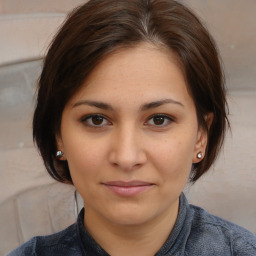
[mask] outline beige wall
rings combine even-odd
[[[69,11],[75,7],[87,1],[83,0],[54,0],[56,1],[48,0],[1,0],[0,5],[0,14],[14,14],[35,13],[65,13]]]
[[[256,106],[256,15],[255,17],[256,3],[254,0],[226,0],[222,1],[204,0],[188,0],[189,4],[203,19],[214,36],[218,44],[224,63],[228,89],[228,97],[230,108],[230,117],[232,129],[232,135],[228,133],[224,149],[219,159],[211,171],[190,189],[189,196],[191,202],[203,206],[211,212],[244,226],[245,227],[256,233],[256,162],[255,158],[256,146],[256,122],[254,110]]]
[[[80,0],[62,0],[56,1],[44,0],[0,0],[0,127],[0,226],[8,228],[8,224],[13,222],[11,212],[16,212],[16,216],[20,214],[25,218],[27,213],[20,210],[21,204],[14,204],[10,206],[9,202],[16,202],[22,198],[21,202],[31,203],[29,195],[40,188],[49,196],[49,188],[54,181],[46,173],[40,158],[34,148],[31,136],[31,118],[34,104],[33,100],[36,78],[40,73],[41,61],[23,62],[26,60],[37,59],[43,56],[50,40],[70,9],[84,2]],[[256,162],[255,158],[256,146],[256,122],[254,110],[256,106],[256,51],[255,47],[256,37],[256,2],[252,0],[224,0],[220,1],[208,0],[190,0],[182,2],[188,3],[203,19],[215,37],[223,57],[227,76],[227,85],[229,89],[228,98],[230,105],[230,117],[234,135],[228,134],[224,150],[218,161],[209,173],[193,186],[185,190],[191,202],[204,207],[213,213],[237,223],[256,233]],[[33,230],[26,231],[24,237],[15,238],[15,228],[7,240],[16,242],[8,245],[5,241],[7,231],[2,228],[0,248],[10,249],[20,243],[32,234]],[[41,205],[35,203],[35,197],[32,198],[34,203],[37,207]],[[67,188],[71,196],[74,191]],[[49,231],[56,229],[44,229]],[[4,252],[0,250],[0,255]],[[41,192],[41,196],[45,194]]]
[[[86,1],[78,0],[41,1],[25,0],[1,0],[0,5],[0,36],[1,34],[0,47],[1,51],[0,58],[0,65],[13,62],[40,57],[44,55],[48,45],[57,29],[66,17],[66,13],[71,10],[76,6],[85,2]]]
[[[205,22],[218,43],[225,66],[225,70],[226,72],[228,85],[233,88],[244,89],[250,88],[251,89],[256,89],[255,80],[256,82],[256,51],[255,47],[256,37],[256,19],[255,15],[256,7],[256,1],[252,0],[247,0],[243,1],[239,0],[225,0],[221,1],[211,0],[189,0],[184,2],[188,2],[191,7],[202,17]]]

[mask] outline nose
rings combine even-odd
[[[141,134],[135,129],[130,129],[126,127],[126,129],[121,129],[114,134],[112,138],[111,145],[111,150],[109,158],[111,164],[123,170],[128,171],[132,170],[141,166],[145,164],[147,160],[147,155],[143,146],[143,140]]]

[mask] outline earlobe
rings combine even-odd
[[[209,114],[205,116],[205,120],[207,127],[207,128],[201,126],[198,131],[197,138],[197,139],[194,152],[193,163],[196,163],[201,162],[205,155],[205,152],[208,140],[208,132],[211,126],[213,119],[213,113],[209,113]]]
[[[204,157],[206,147],[207,143],[207,131],[205,129],[201,128],[200,129],[198,132],[198,135],[194,151],[193,162],[193,163],[197,163],[201,161]]]
[[[62,160],[66,160],[65,154],[64,153],[64,149],[62,140],[60,135],[57,135],[56,138],[57,151],[56,154],[57,159]]]

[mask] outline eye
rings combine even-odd
[[[154,126],[156,126],[163,127],[168,125],[174,121],[170,116],[162,114],[157,114],[152,116],[148,119],[147,124],[147,125]]]
[[[87,126],[89,126],[95,128],[100,128],[104,126],[108,125],[111,123],[103,116],[98,114],[94,114],[92,115],[88,115],[84,117],[83,117],[81,121]]]

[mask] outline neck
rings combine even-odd
[[[178,212],[179,201],[178,199],[174,206],[169,210],[149,221],[138,225],[120,225],[109,221],[96,213],[90,209],[85,208],[84,222],[87,230],[97,243],[107,252],[112,256],[122,255],[123,256],[129,255],[140,256],[144,256],[155,255],[165,242],[170,234],[175,224],[177,218]]]

